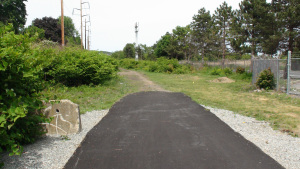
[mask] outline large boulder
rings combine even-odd
[[[51,102],[47,104],[48,107],[44,110],[44,114],[48,117],[53,118],[51,122],[52,123],[46,124],[47,134],[66,135],[78,133],[80,132],[82,127],[81,124],[79,105],[76,104],[68,100],[62,100],[57,102]]]

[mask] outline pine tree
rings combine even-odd
[[[222,5],[220,5],[220,7],[216,9],[214,16],[214,21],[218,30],[218,34],[220,34],[222,38],[222,66],[224,69],[225,57],[226,51],[226,47],[228,44],[228,40],[227,42],[228,36],[227,30],[230,29],[230,25],[233,15],[232,7],[230,6],[224,1]]]
[[[198,14],[196,15],[194,15],[193,20],[191,24],[191,28],[193,32],[193,37],[194,35],[196,40],[196,44],[198,47],[198,51],[201,53],[202,57],[202,63],[204,63],[204,57],[209,50],[210,47],[212,46],[211,37],[213,34],[213,21],[209,11],[206,11],[205,8],[201,8],[198,12]]]

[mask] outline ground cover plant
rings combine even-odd
[[[299,136],[300,132],[300,99],[288,96],[284,93],[279,93],[272,91],[254,92],[255,86],[251,85],[251,74],[247,73],[239,74],[235,73],[226,76],[236,82],[230,83],[215,83],[214,80],[226,75],[212,75],[211,73],[215,69],[206,67],[198,72],[184,75],[143,72],[151,80],[155,82],[165,89],[174,92],[182,92],[189,96],[195,101],[200,104],[218,108],[230,110],[243,115],[253,117],[259,120],[264,120],[269,122],[273,128],[289,133],[294,136]]]

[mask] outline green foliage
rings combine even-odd
[[[58,23],[58,19],[55,19],[51,17],[44,17],[41,19],[35,18],[37,19],[33,20],[32,25],[44,30],[45,30],[45,38],[54,42],[58,42],[61,43],[61,29],[60,25],[56,24]]]
[[[119,61],[120,68],[121,67],[128,69],[138,69],[147,71],[151,72],[164,73],[168,73],[181,74],[190,72],[194,69],[188,65],[180,65],[177,59],[170,59],[162,58],[158,58],[157,61],[136,61],[133,59],[123,59]]]
[[[124,53],[123,51],[117,51],[113,52],[111,56],[113,57],[111,58],[120,59],[124,59],[125,58]]]
[[[117,62],[112,58],[104,54],[100,54],[96,51],[87,51],[72,47],[67,47],[63,50],[47,48],[37,48],[36,51],[40,61],[43,65],[43,74],[40,74],[48,81],[52,81],[56,83],[61,83],[67,86],[71,86],[88,85],[92,84],[95,85],[101,84],[108,80],[109,80],[116,76],[117,68]]]
[[[30,37],[28,33],[23,35],[15,35],[11,26],[4,26],[0,27],[0,84],[0,151],[6,151],[10,152],[10,155],[20,155],[22,152],[22,145],[25,144],[34,142],[36,138],[40,136],[44,133],[43,128],[38,124],[49,121],[43,116],[35,111],[42,108],[41,96],[38,93],[44,88],[41,80],[38,76],[42,68],[38,66],[33,66],[37,59],[33,55],[30,49],[30,45],[38,36]]]
[[[227,67],[228,68],[223,69],[223,73],[224,72],[226,76],[231,75],[233,72],[233,70]]]
[[[38,40],[40,40],[44,39],[45,35],[45,31],[44,30],[39,28],[35,26],[29,26],[29,27],[24,29],[24,33],[29,33],[29,36],[35,36],[37,33],[38,37]]]
[[[216,75],[220,76],[222,73],[222,69],[221,68],[215,67],[211,72],[210,74],[212,75]]]
[[[274,74],[272,73],[270,68],[267,69],[261,72],[258,78],[256,83],[255,83],[258,88],[263,89],[270,90],[268,89],[273,89],[275,86]]]
[[[135,49],[134,44],[128,43],[127,43],[123,50],[123,51],[125,58],[135,58]]]
[[[14,30],[17,34],[18,33],[20,28],[21,28],[25,25],[26,19],[26,14],[27,16],[26,10],[26,6],[24,2],[28,0],[1,0],[0,9],[0,22],[3,22],[4,24],[11,23],[13,24]]]
[[[236,69],[236,73],[238,74],[242,74],[245,73],[245,68],[244,68],[240,66],[239,65]]]

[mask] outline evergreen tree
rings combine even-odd
[[[294,44],[297,39],[298,37],[299,39],[300,29],[300,1],[298,0],[273,0],[273,2],[276,6],[278,9],[278,15],[277,19],[281,22],[282,29],[284,30],[283,37],[283,41],[281,41],[281,45],[280,48],[285,51],[294,51],[294,47],[298,45]]]
[[[197,51],[198,50],[202,57],[202,62],[204,62],[204,58],[206,54],[210,49],[210,48],[212,45],[213,26],[213,21],[209,11],[206,11],[205,8],[201,8],[198,12],[198,14],[196,15],[194,15],[193,20],[191,24],[191,28],[193,32],[193,36],[195,36],[196,42],[195,42],[198,47]]]
[[[222,5],[221,4],[219,8],[217,8],[213,17],[214,17],[214,21],[218,29],[218,33],[222,38],[222,67],[224,67],[226,50],[226,46],[229,45],[227,40],[228,38],[228,34],[227,30],[230,29],[230,25],[233,15],[232,7],[230,6],[224,1]]]
[[[250,52],[249,48],[246,44],[246,41],[248,36],[247,32],[243,27],[243,21],[244,19],[242,15],[240,10],[236,10],[233,12],[233,16],[231,22],[231,26],[229,31],[230,37],[229,36],[230,45],[233,51],[234,52],[240,55],[240,57],[245,53]]]

